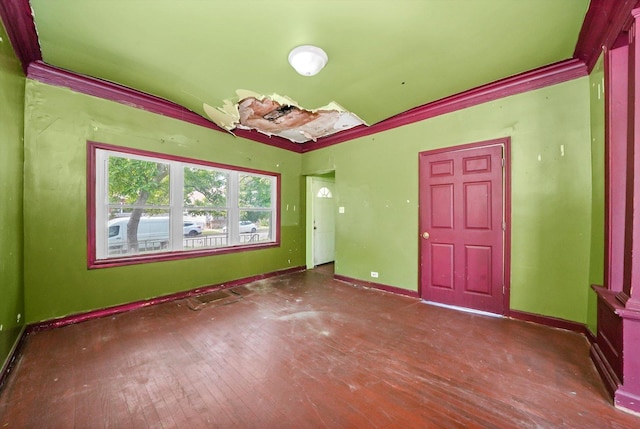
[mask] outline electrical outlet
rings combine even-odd
[[[378,278],[379,274],[378,276],[378,272],[372,271],[371,273],[371,277],[374,278]]]

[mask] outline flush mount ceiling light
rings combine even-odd
[[[311,76],[315,75],[323,69],[328,60],[327,54],[320,48],[312,45],[303,45],[295,48],[289,53],[288,60],[292,67],[300,74],[304,76]]]

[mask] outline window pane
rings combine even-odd
[[[193,221],[202,227],[202,234],[189,234],[194,229],[191,227],[185,227],[183,241],[183,250],[199,250],[211,248],[226,247],[228,244],[228,236],[226,231],[227,219],[227,211],[222,210],[218,211],[213,210],[211,211],[206,211],[204,215],[195,217]],[[190,222],[184,221],[185,224]]]
[[[203,211],[197,211],[201,207],[214,207],[225,208],[227,205],[228,183],[228,174],[220,171],[190,167],[184,168],[184,205],[189,208],[189,214],[193,216],[205,214]]]
[[[168,213],[167,209],[163,208],[144,207],[126,206],[122,205],[120,206],[113,206],[109,207],[109,212],[108,219],[111,220],[115,218],[126,218],[130,217],[136,213],[140,213],[140,216],[144,216],[148,217],[155,216],[166,216]]]
[[[271,225],[271,211],[240,211],[239,232],[239,244],[245,244],[261,242],[267,242],[272,240]]]
[[[239,174],[239,207],[244,208],[267,208],[271,207],[272,186],[272,179],[267,177],[244,174]]]
[[[175,259],[178,252],[193,252],[194,257],[215,252],[219,249],[255,244],[276,243],[277,227],[275,222],[276,192],[278,176],[267,173],[243,171],[232,167],[228,169],[218,164],[201,164],[197,161],[188,163],[159,154],[155,156],[148,152],[118,152],[97,147],[94,153],[94,162],[96,190],[95,205],[95,246],[90,253],[90,266],[95,267],[113,258],[115,264],[139,263],[154,260]],[[135,258],[150,253],[159,253],[151,258]]]
[[[142,216],[133,216],[119,217],[109,220],[107,227],[108,231],[108,252],[109,256],[124,255],[128,256],[153,252],[163,251],[170,248],[170,235],[169,231],[170,220],[169,213],[165,211],[162,216],[147,216],[146,213]]]
[[[137,206],[154,205],[169,206],[169,164],[158,162],[110,156],[108,163],[108,201],[110,205],[118,204],[122,206]]]
[[[326,187],[321,187],[323,188],[320,188],[316,196],[318,198],[332,198],[332,194],[330,190]]]

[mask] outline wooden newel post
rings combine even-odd
[[[609,198],[607,205],[607,243],[608,263],[605,270],[606,288],[594,287],[598,297],[598,324],[597,339],[591,350],[591,356],[609,391],[612,395],[616,406],[640,413],[640,38],[640,9],[634,9],[631,14],[631,26],[628,32],[628,46],[618,47],[607,51],[607,81],[610,92],[607,97],[608,125],[608,191],[610,195],[624,183],[625,190],[623,203]],[[624,240],[624,252],[616,252],[617,245]],[[626,139],[618,138],[622,128],[626,128]],[[620,102],[628,104],[626,111],[619,108]],[[612,219],[625,220],[619,223],[613,223]],[[626,94],[621,93],[621,88],[626,89]]]

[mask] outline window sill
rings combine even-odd
[[[95,260],[89,258],[88,269],[96,269],[150,263],[187,259],[233,253],[272,248],[281,246],[279,242],[271,242],[262,244],[240,245],[222,248],[188,251],[159,252],[151,254],[126,257]]]

